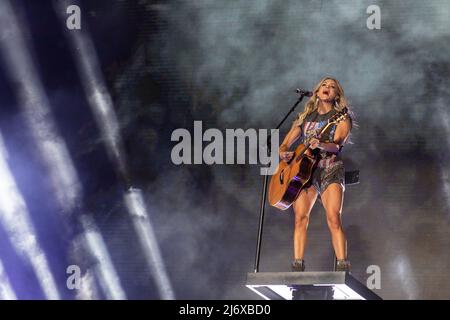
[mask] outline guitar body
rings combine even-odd
[[[270,205],[274,206],[282,210],[288,209],[297,198],[301,191],[310,181],[317,162],[315,158],[307,156],[304,153],[307,148],[304,144],[300,144],[295,151],[294,155],[289,162],[281,161],[280,162],[276,171],[272,176],[270,181],[269,188],[268,198]]]

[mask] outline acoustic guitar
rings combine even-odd
[[[296,149],[293,156],[289,162],[280,161],[276,171],[272,176],[270,181],[268,197],[270,205],[278,208],[282,210],[288,209],[297,198],[301,191],[310,182],[314,170],[317,164],[317,160],[316,156],[312,156],[305,154],[310,145],[311,138],[319,138],[329,127],[342,121],[349,117],[347,108],[345,108],[331,117],[323,127],[319,129],[301,144]]]

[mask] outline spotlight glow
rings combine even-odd
[[[5,62],[5,67],[10,77],[14,83],[16,92],[27,123],[31,130],[36,142],[37,147],[44,162],[47,167],[50,179],[58,202],[65,212],[70,212],[79,201],[81,187],[66,145],[57,132],[56,127],[50,111],[48,100],[34,65],[33,60],[24,36],[25,32],[21,28],[21,24],[13,11],[9,1],[0,1],[0,20],[2,24],[0,31],[0,46]]]
[[[151,268],[151,271],[156,282],[160,295],[164,299],[175,299],[173,290],[168,276],[165,267],[151,223],[148,217],[143,196],[141,190],[132,188],[125,194],[125,202],[129,212],[132,216],[134,226],[139,238],[141,245],[144,249],[144,253],[148,264]]]
[[[438,110],[438,117],[440,120],[446,134],[444,136],[446,137],[445,142],[445,146],[440,146],[444,150],[450,150],[450,113],[447,107],[447,102],[442,99],[439,99],[438,104],[439,105]],[[447,204],[448,213],[450,210],[450,167],[448,159],[446,161],[442,161],[440,166],[443,191]],[[448,152],[447,155],[450,155]]]
[[[89,270],[85,272],[85,273],[81,278],[81,286],[79,290],[77,291],[76,298],[78,300],[97,300],[99,299],[99,295],[95,281],[95,277],[93,271]]]
[[[94,222],[91,218],[84,214],[81,219],[85,232],[85,239],[90,249],[93,256],[98,263],[96,267],[100,284],[108,299],[115,300],[123,300],[127,298],[121,286],[119,278],[112,263],[107,249],[100,233],[98,232]]]
[[[409,258],[405,255],[398,255],[393,261],[394,270],[396,270],[396,277],[399,279],[404,291],[407,296],[407,299],[418,299],[418,290],[415,277],[410,262]]]
[[[81,201],[82,187],[66,145],[58,132],[49,106],[49,102],[33,62],[29,47],[24,37],[25,31],[21,27],[26,23],[19,23],[19,19],[14,13],[10,1],[0,1],[0,20],[2,24],[0,31],[0,46],[8,74],[14,83],[17,95],[27,123],[31,130],[36,145],[48,172],[52,187],[58,203],[65,213],[69,215]],[[12,177],[8,176],[9,180],[1,180],[0,185],[4,188],[0,190],[1,204],[6,214],[2,214],[5,227],[16,247],[27,254],[35,270],[36,274],[48,297],[53,299],[58,296],[48,269],[44,255],[39,249],[30,223],[27,217],[25,202],[17,192],[16,188],[11,189]],[[99,263],[100,279],[107,280],[117,277],[113,266],[106,253],[101,253]],[[105,248],[101,235],[87,232],[89,251],[98,252]],[[107,296],[123,298],[123,289],[113,280],[113,284],[104,284]],[[5,176],[10,171],[3,171],[0,176]]]
[[[59,295],[54,280],[44,253],[37,242],[35,232],[32,225],[27,207],[10,171],[7,162],[7,154],[4,145],[2,136],[0,132],[0,220],[5,230],[10,238],[11,242],[18,254],[29,262],[37,276],[37,278],[44,293],[47,298],[52,300],[59,299]]]
[[[101,131],[104,140],[107,146],[108,153],[111,160],[115,165],[122,177],[128,176],[119,127],[119,126],[113,106],[113,102],[100,70],[98,59],[96,53],[95,48],[89,35],[82,30],[66,30],[66,34],[73,47],[74,55],[86,96],[97,123]],[[66,8],[73,3],[65,0],[55,2],[55,6],[64,27],[66,22]]]
[[[17,300],[17,298],[13,289],[10,283],[6,273],[4,271],[3,264],[1,260],[0,261],[0,299],[3,300]]]
[[[98,59],[95,49],[91,39],[87,33],[82,30],[67,30],[66,34],[72,45],[80,76],[91,108],[95,116],[97,124],[100,128],[108,150],[109,155],[121,177],[129,178],[119,128],[119,124],[113,107],[113,103],[110,95],[100,71]],[[129,212],[133,217],[134,226],[137,233],[147,261],[157,283],[160,295],[164,299],[174,299],[174,294],[167,274],[164,265],[152,227],[145,208],[141,193],[136,189],[132,189],[125,196],[125,201],[127,204]],[[55,7],[64,26],[66,17],[65,13],[67,6],[71,4],[68,0],[55,1]]]

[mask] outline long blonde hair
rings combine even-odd
[[[332,80],[336,83],[337,89],[337,93],[334,104],[333,106],[335,110],[340,111],[346,107],[348,108],[348,103],[346,98],[344,94],[344,90],[340,84],[336,79],[329,77],[323,77],[315,87],[313,91],[313,95],[310,98],[306,103],[303,111],[299,113],[295,121],[295,125],[301,125],[305,119],[307,115],[317,110],[318,106],[319,98],[316,96],[319,90],[324,81],[328,80]]]

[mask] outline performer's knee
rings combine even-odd
[[[307,227],[309,222],[309,217],[307,215],[303,215],[295,219],[295,227],[303,229]]]
[[[332,214],[328,214],[327,217],[327,223],[330,230],[331,232],[339,230],[342,228],[340,219],[339,214],[340,213],[334,213]]]

